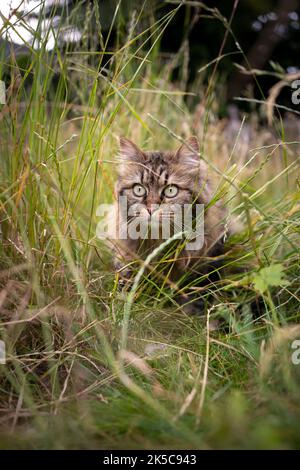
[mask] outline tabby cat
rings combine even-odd
[[[174,152],[150,151],[143,151],[131,141],[125,138],[120,138],[120,163],[118,167],[118,178],[115,188],[116,201],[127,197],[128,212],[123,211],[117,203],[113,212],[110,216],[111,225],[118,229],[122,227],[128,228],[139,217],[148,221],[154,218],[161,221],[163,217],[171,218],[172,208],[189,204],[193,207],[197,204],[202,204],[204,208],[204,243],[200,248],[187,250],[185,244],[174,241],[177,246],[176,257],[172,251],[172,270],[170,264],[166,263],[169,280],[174,283],[190,274],[194,279],[208,272],[213,265],[208,261],[223,253],[223,243],[226,231],[227,211],[220,201],[210,205],[213,195],[213,191],[207,164],[199,156],[199,145],[196,137],[191,137]],[[111,234],[113,240],[115,268],[119,273],[121,280],[130,278],[132,262],[143,259],[163,240],[143,237],[138,238],[129,236],[121,238],[116,232]],[[163,216],[159,213],[164,206]]]

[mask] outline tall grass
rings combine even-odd
[[[243,121],[233,140],[226,140],[223,121],[218,121],[216,104],[220,85],[215,72],[207,92],[202,76],[210,73],[210,64],[202,70],[194,85],[187,87],[187,52],[185,44],[170,61],[161,60],[160,39],[182,4],[175,4],[159,19],[145,1],[139,8],[124,15],[121,2],[116,4],[109,29],[104,32],[101,10],[96,1],[87,9],[68,12],[70,25],[80,18],[84,32],[81,45],[60,47],[57,39],[53,50],[47,51],[47,38],[40,40],[40,47],[21,59],[1,50],[0,77],[7,85],[7,105],[0,105],[1,125],[1,206],[0,337],[6,343],[7,363],[0,366],[1,448],[181,447],[194,448],[292,448],[299,447],[300,415],[299,399],[300,367],[291,363],[292,341],[300,338],[299,315],[299,157],[295,143],[286,143],[284,123],[274,117],[274,138],[267,142],[265,130],[251,124],[254,114]],[[185,315],[173,299],[175,288],[157,274],[151,277],[145,265],[139,265],[132,290],[120,292],[117,287],[118,279],[111,267],[109,249],[96,237],[97,205],[112,201],[118,150],[118,136],[125,135],[146,148],[172,149],[195,132],[201,140],[202,153],[216,181],[216,191],[213,202],[223,196],[231,210],[242,222],[240,233],[228,241],[229,252],[225,259],[220,281],[198,294],[206,301],[204,318]],[[240,136],[249,121],[252,128],[252,141],[246,155],[241,152]],[[233,34],[227,22],[216,11],[204,10],[203,15],[213,15],[224,23],[224,33]],[[213,332],[209,327],[212,320],[222,318],[223,328]],[[176,66],[180,70],[178,82],[169,80]],[[113,33],[116,45],[113,50],[107,46]]]

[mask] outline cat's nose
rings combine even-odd
[[[147,209],[150,215],[152,215],[154,211],[155,210],[153,206],[147,206]]]
[[[150,195],[149,195],[146,201],[146,207],[148,212],[150,216],[152,216],[154,212],[158,209],[159,205],[159,200],[156,196]]]
[[[150,203],[152,204],[147,204],[147,209],[149,214],[152,215],[158,207],[158,204],[156,203]]]

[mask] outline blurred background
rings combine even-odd
[[[220,109],[221,115],[226,113],[226,105],[238,96],[252,96],[261,99],[277,81],[277,74],[291,74],[300,71],[300,0],[250,0],[221,2],[211,0],[206,2],[188,1],[183,2],[147,0],[147,7],[140,11],[142,4],[139,0],[129,0],[125,2],[114,0],[99,0],[99,7],[101,11],[101,27],[104,41],[109,32],[107,48],[114,51],[118,44],[118,34],[132,19],[133,13],[139,12],[139,18],[136,34],[143,31],[145,25],[158,20],[171,11],[174,6],[183,3],[176,15],[164,31],[156,47],[160,49],[160,63],[171,61],[177,53],[181,50],[181,61],[173,68],[171,79],[175,82],[185,76],[187,87],[197,79],[202,70],[203,85],[207,84],[210,73],[218,56],[218,77],[224,83],[225,94],[219,97],[222,105]],[[57,38],[62,50],[67,42],[82,46],[88,33],[89,41],[93,41],[93,49],[101,51],[101,42],[98,37],[96,16],[92,16],[88,31],[84,30],[84,18],[92,2],[75,0],[47,0],[43,2],[36,0],[2,0],[0,10],[1,40],[8,56],[12,47],[19,58],[30,53],[30,47],[37,50],[46,37],[46,50],[53,50]],[[259,83],[255,83],[253,74],[242,74],[238,65],[247,69],[265,70],[266,73],[259,76]],[[281,104],[287,104],[293,107],[289,92],[283,88],[278,99]],[[112,23],[117,6],[122,19],[120,24]],[[223,37],[227,20],[234,33]],[[14,27],[5,27],[5,18],[10,18]],[[247,104],[235,103],[240,107],[247,109]],[[41,37],[39,41],[35,33],[37,28]],[[43,10],[43,20],[39,17]]]

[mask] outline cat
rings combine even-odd
[[[187,244],[174,239],[174,245],[176,254],[174,258],[174,249],[171,255],[174,259],[171,269],[169,262],[167,271],[168,281],[176,284],[183,278],[199,278],[211,270],[217,270],[213,260],[223,253],[224,238],[227,231],[228,212],[220,200],[212,203],[213,189],[208,166],[200,156],[199,146],[197,138],[193,136],[188,139],[175,151],[143,151],[134,143],[126,138],[120,138],[120,163],[118,167],[118,177],[115,188],[116,205],[110,215],[109,225],[115,229],[110,235],[113,242],[114,252],[114,265],[119,274],[122,286],[132,275],[132,266],[136,260],[145,260],[148,254],[163,241],[160,237],[160,231],[157,239],[152,239],[149,235],[137,237],[127,233],[120,237],[120,228],[127,229],[134,225],[140,228],[140,221],[152,221],[156,218],[156,222],[159,226],[163,219],[172,220],[174,230],[174,219],[173,208],[192,207],[193,215],[196,204],[201,204],[204,209],[204,237],[202,246],[192,246],[188,251]],[[123,210],[118,202],[122,199],[127,201],[127,209]],[[206,283],[212,280],[207,276]],[[184,303],[181,297],[179,303]]]

